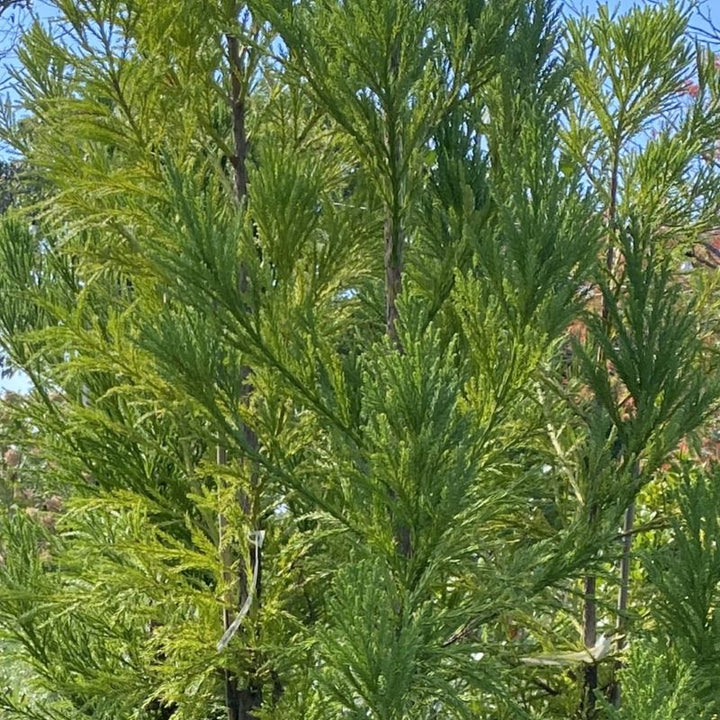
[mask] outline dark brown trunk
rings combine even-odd
[[[233,169],[237,201],[242,202],[245,198],[247,191],[247,141],[245,125],[246,110],[245,105],[245,93],[241,52],[238,37],[228,34],[227,39],[230,69],[231,91],[231,101],[232,129],[234,145],[234,154],[231,160]]]
[[[398,318],[397,299],[402,289],[402,244],[403,240],[398,218],[392,216],[392,212],[388,208],[388,215],[385,220],[384,231],[384,240],[385,250],[384,255],[385,277],[386,313],[386,332],[391,341],[401,350],[400,343],[397,332],[397,322]]]
[[[230,159],[233,170],[236,200],[241,207],[247,194],[247,149],[245,92],[247,80],[245,76],[244,57],[247,49],[241,49],[238,37],[228,34],[227,41],[230,75],[230,107],[234,148],[234,155]],[[252,670],[248,675],[245,688],[238,687],[238,678],[227,669],[224,674],[225,698],[228,720],[257,720],[256,710],[260,708],[263,700],[261,683]],[[261,551],[251,545],[248,563],[240,563],[238,582],[238,596],[235,602],[227,604],[237,611],[244,605],[253,591],[252,580],[257,563],[257,584],[254,591],[254,607],[256,613],[260,602]],[[238,494],[238,501],[254,530],[257,530],[255,514],[252,500],[244,491]],[[244,365],[241,370],[243,380],[242,401],[249,406],[253,389],[250,379],[252,369]],[[252,452],[258,449],[258,438],[250,426],[244,424],[242,431],[246,445]],[[244,264],[239,268],[238,290],[242,295],[247,292],[249,284],[247,269]],[[235,614],[226,608],[224,615],[225,630],[232,624]],[[224,449],[218,447],[218,464],[225,464],[226,460]],[[257,484],[256,469],[251,469],[251,484],[254,488]]]

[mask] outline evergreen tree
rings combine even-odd
[[[718,173],[702,160],[717,135],[717,71],[707,54],[697,54],[701,93],[691,102],[681,86],[696,55],[686,39],[687,17],[673,5],[611,17],[608,11],[566,25],[550,0],[285,2],[57,0],[57,33],[38,23],[24,37],[18,81],[26,116],[7,133],[41,192],[32,206],[9,213],[0,226],[0,342],[14,365],[28,373],[35,391],[13,405],[17,453],[32,450],[43,471],[28,511],[10,496],[0,525],[0,623],[14,667],[32,691],[0,694],[8,718],[354,718],[399,719],[618,716],[649,706],[637,673],[649,666],[663,708],[677,707],[685,688],[706,688],[714,660],[696,673],[697,655],[708,651],[690,632],[654,664],[651,632],[612,678],[628,632],[632,516],[650,514],[655,477],[680,440],[703,423],[718,395],[707,286],[677,276],[678,248],[708,226],[717,210]],[[707,622],[717,586],[689,504],[680,498],[673,537],[691,576],[706,589],[704,605],[687,609],[688,629]],[[653,553],[643,589],[670,607],[687,574],[653,572],[669,559]],[[597,625],[616,625],[614,655]],[[617,678],[624,677],[629,700],[620,710]],[[607,598],[620,587],[618,608]]]

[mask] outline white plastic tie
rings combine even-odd
[[[218,653],[222,652],[227,646],[238,630],[243,620],[250,611],[257,589],[260,561],[260,550],[264,540],[265,534],[265,530],[257,530],[249,533],[249,540],[254,545],[255,551],[255,559],[251,586],[246,599],[237,615],[233,621],[228,627],[216,647]]]

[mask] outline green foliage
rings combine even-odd
[[[698,687],[697,694],[702,700],[707,716],[718,712],[717,693],[717,675],[720,658],[720,621],[715,610],[720,589],[720,577],[718,573],[718,547],[720,494],[718,490],[717,471],[707,472],[686,466],[680,468],[677,486],[671,497],[679,511],[672,521],[668,542],[656,546],[643,557],[645,569],[653,591],[654,616],[661,630],[677,654],[692,672],[691,677]]]
[[[556,4],[544,0],[280,2],[57,0],[58,25],[35,24],[25,35],[17,81],[26,116],[5,131],[38,188],[0,222],[0,347],[33,382],[32,394],[9,402],[0,429],[3,508],[0,514],[0,641],[8,659],[0,688],[0,717],[190,720],[279,718],[408,720],[440,718],[699,717],[694,695],[712,702],[717,666],[715,489],[705,475],[691,473],[661,509],[654,482],[680,441],[710,418],[718,398],[713,282],[675,272],[682,243],[711,226],[720,189],[717,167],[703,159],[717,136],[717,70],[707,52],[688,42],[686,11],[673,4],[564,21]],[[641,520],[662,510],[671,525],[643,544],[646,574],[631,572],[631,607],[615,607],[621,513],[635,501]],[[596,665],[602,683],[613,683],[613,624],[631,639],[620,678],[624,705],[581,709],[584,670]],[[598,647],[586,649],[579,620],[589,601],[596,604]],[[399,274],[395,339],[387,323],[389,266]],[[700,90],[693,100],[680,88],[697,70]],[[582,597],[583,577],[597,578],[596,598]]]
[[[619,710],[606,703],[605,710],[611,720],[634,720],[638,718],[660,719],[673,717],[679,720],[694,718],[710,718],[712,711],[698,699],[692,673],[686,665],[674,659],[672,654],[666,647],[640,642],[636,647],[635,643],[627,654],[627,665],[620,673],[623,684],[623,704]]]

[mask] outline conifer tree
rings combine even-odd
[[[701,108],[685,102],[683,80],[691,71],[695,49],[685,37],[688,13],[672,5],[634,10],[613,18],[607,6],[599,6],[597,19],[583,19],[569,25],[569,49],[577,68],[578,106],[568,120],[567,149],[584,165],[587,179],[598,190],[607,227],[607,235],[599,314],[591,317],[590,336],[595,338],[594,358],[584,349],[580,354],[590,375],[590,384],[608,415],[608,428],[620,477],[627,472],[627,490],[611,494],[612,501],[624,496],[629,500],[623,527],[624,540],[616,631],[618,651],[624,647],[635,494],[650,478],[660,459],[685,435],[699,425],[714,399],[713,379],[698,370],[706,352],[692,318],[694,299],[686,299],[672,273],[678,266],[678,241],[708,227],[717,212],[717,179],[714,167],[700,160],[713,143],[717,126],[716,103]],[[596,583],[590,575],[585,582],[584,640],[588,647],[596,644]],[[587,668],[585,704],[590,712],[597,683],[596,668]],[[696,58],[708,93],[715,83],[706,53]],[[587,503],[590,518],[600,511],[597,504]],[[618,685],[611,686],[614,703],[620,702]],[[640,142],[642,149],[629,149]],[[609,362],[614,378],[606,370]]]
[[[284,2],[57,0],[59,34],[38,23],[25,35],[18,81],[26,115],[6,132],[41,190],[37,202],[4,218],[0,231],[0,344],[36,389],[15,406],[19,450],[32,447],[43,468],[39,498],[63,497],[63,508],[30,512],[12,502],[0,521],[0,626],[32,692],[0,694],[7,717],[184,719],[566,717],[580,709],[586,718],[625,712],[596,699],[614,663],[596,625],[616,621],[618,640],[627,634],[631,512],[618,544],[619,522],[682,438],[703,422],[717,396],[706,291],[676,275],[681,236],[702,231],[717,210],[718,180],[714,166],[699,164],[716,134],[716,74],[711,58],[699,55],[702,97],[690,103],[681,88],[694,54],[685,39],[687,17],[674,6],[571,22],[565,34],[559,8],[549,0]],[[689,504],[678,499],[677,543],[690,552],[698,536]],[[664,587],[652,570],[667,560],[659,553],[646,560],[654,591],[670,609],[676,573]],[[636,679],[648,656],[620,671],[632,693],[627,708],[646,707]],[[689,632],[680,677],[695,682],[692,636]],[[666,665],[655,665],[666,708],[681,697],[664,689]],[[619,585],[624,594],[617,610],[600,603]],[[660,132],[639,150],[631,143],[658,125]],[[698,605],[687,611],[689,628],[703,615]],[[585,595],[583,637],[574,630]],[[698,581],[712,586],[713,575],[696,568]],[[616,557],[623,568],[618,582],[609,571]],[[593,287],[602,302],[587,305]]]

